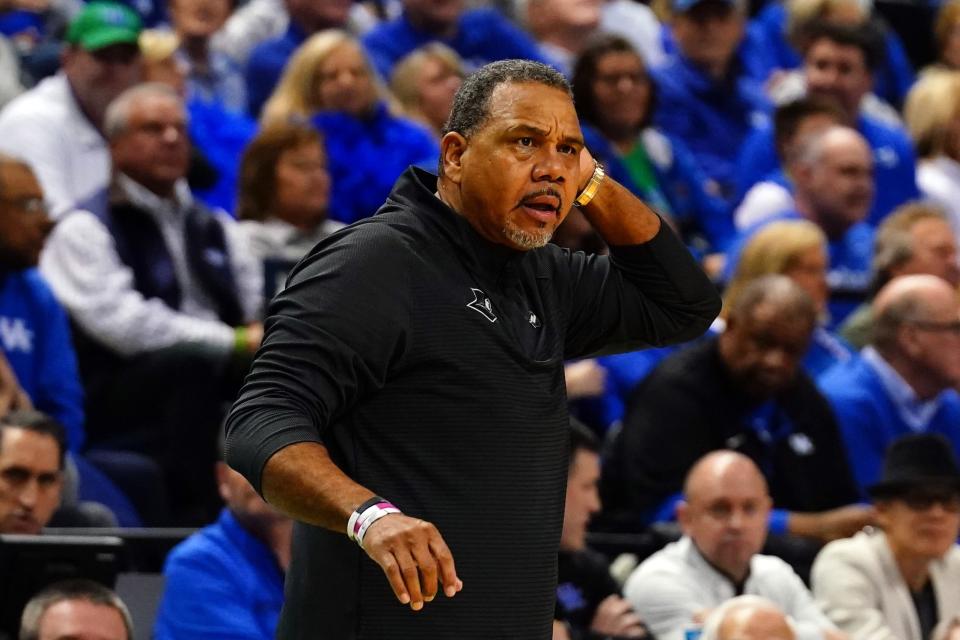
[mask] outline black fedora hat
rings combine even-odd
[[[960,471],[952,447],[944,437],[938,434],[917,434],[902,437],[894,441],[886,451],[881,480],[866,489],[872,498],[884,498],[894,496],[914,487],[932,485],[939,487],[947,486],[960,492]]]

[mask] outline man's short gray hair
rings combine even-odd
[[[27,604],[22,615],[18,640],[39,640],[40,624],[44,615],[49,608],[61,602],[80,600],[115,609],[122,617],[128,640],[133,639],[133,624],[129,610],[120,598],[110,589],[98,583],[84,579],[74,579],[56,583],[44,589],[33,597]]]
[[[726,601],[712,611],[708,616],[704,624],[701,640],[720,640],[721,627],[730,615],[746,609],[772,610],[783,614],[787,625],[796,637],[796,627],[792,619],[788,616],[773,601],[758,595],[747,594],[732,598]]]
[[[142,98],[160,96],[175,99],[182,105],[183,101],[181,96],[170,86],[159,82],[151,82],[136,85],[124,91],[111,102],[107,108],[104,118],[104,134],[107,140],[111,141],[126,132],[129,124],[131,107],[138,100]]]
[[[490,99],[496,88],[503,84],[512,83],[534,83],[557,89],[566,93],[572,98],[572,90],[566,78],[557,70],[540,62],[514,59],[495,62],[484,66],[466,78],[455,96],[450,115],[442,131],[442,135],[454,131],[468,138],[484,125],[489,115]]]

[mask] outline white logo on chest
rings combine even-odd
[[[485,317],[489,321],[493,323],[497,321],[497,317],[493,310],[493,306],[491,301],[482,290],[475,288],[471,288],[471,291],[474,295],[474,300],[465,306],[476,311]]]

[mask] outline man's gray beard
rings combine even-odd
[[[529,250],[539,248],[544,246],[552,239],[552,232],[544,228],[537,232],[531,233],[518,228],[508,223],[504,227],[503,232],[506,238],[516,245],[525,250]]]

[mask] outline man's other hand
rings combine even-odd
[[[463,588],[462,582],[457,576],[452,554],[436,527],[429,522],[399,514],[392,514],[383,517],[371,524],[363,539],[363,547],[369,557],[381,566],[398,600],[403,604],[409,604],[414,611],[422,609],[425,603],[433,600],[438,590],[438,578],[447,597],[452,597]]]
[[[618,595],[614,594],[604,599],[598,606],[590,628],[594,632],[603,636],[611,636],[629,638],[643,638],[647,635],[641,619],[633,610],[629,602]]]

